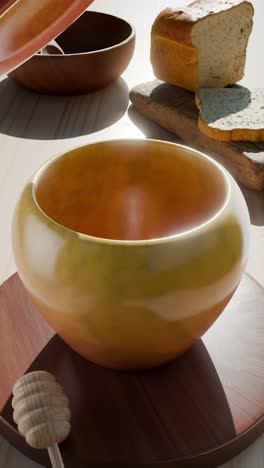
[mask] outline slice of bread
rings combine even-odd
[[[253,25],[254,8],[248,0],[198,0],[185,9],[175,10],[169,8],[160,13],[153,25],[151,35],[151,60],[155,76],[161,80],[184,88],[193,91],[203,87],[224,87],[235,83],[241,80],[244,74],[247,47],[249,38]]]
[[[250,90],[242,87],[234,87],[221,89],[215,88],[205,88],[198,91],[196,95],[196,104],[200,111],[198,126],[201,131],[208,136],[216,140],[225,141],[264,141],[264,89],[254,89]]]

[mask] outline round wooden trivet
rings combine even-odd
[[[49,466],[46,454],[29,448],[17,432],[13,423],[10,396],[14,382],[27,370],[45,370],[52,373],[63,386],[70,399],[73,416],[71,436],[60,446],[66,468],[113,467],[118,468],[143,466],[159,468],[200,466],[211,467],[220,465],[244,449],[264,431],[264,289],[249,276],[245,276],[230,304],[208,333],[180,358],[168,365],[158,369],[139,373],[115,372],[97,366],[83,359],[63,343],[49,327],[31,303],[17,275],[13,275],[0,289],[0,411],[5,420],[0,419],[0,432],[17,448],[36,461]]]

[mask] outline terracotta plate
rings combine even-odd
[[[56,37],[78,18],[86,9],[93,0],[23,0],[2,0],[0,3],[0,75],[6,74],[14,69],[26,61]]]

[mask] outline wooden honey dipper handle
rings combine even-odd
[[[55,444],[50,447],[48,447],[48,451],[51,462],[53,468],[65,468],[64,465],[59,448],[57,444]]]
[[[57,443],[58,444],[65,440],[70,431],[70,415],[69,401],[62,388],[52,375],[46,372],[38,371],[23,376],[15,385],[13,391],[13,395],[12,406],[14,410],[13,416],[19,431],[25,438],[28,444],[32,447],[38,449],[48,449],[53,468],[63,468],[64,466]]]

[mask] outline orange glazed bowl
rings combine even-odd
[[[224,309],[239,284],[247,259],[250,222],[247,207],[241,192],[233,178],[217,163],[203,154],[180,145],[152,140],[120,140],[95,143],[69,151],[50,160],[29,180],[18,202],[13,219],[13,248],[20,277],[35,304],[49,323],[69,346],[88,359],[103,366],[118,369],[140,369],[158,366],[172,360],[184,352],[207,331]]]

